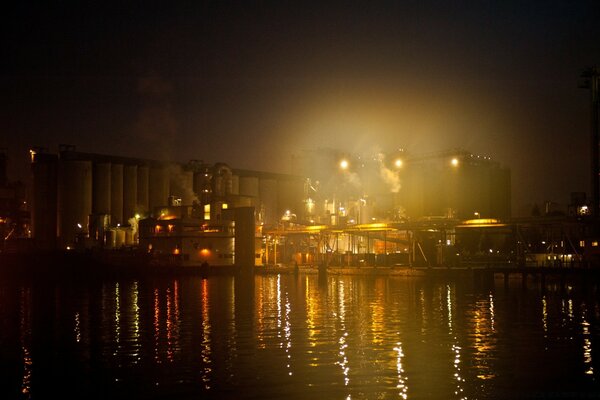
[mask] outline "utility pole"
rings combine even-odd
[[[590,89],[591,119],[591,171],[591,213],[596,218],[600,216],[600,143],[599,120],[600,99],[598,95],[600,71],[595,65],[585,70],[581,76],[584,80],[580,87]]]

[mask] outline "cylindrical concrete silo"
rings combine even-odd
[[[239,194],[243,196],[249,196],[257,198],[259,197],[259,181],[258,177],[248,176],[243,176],[239,178]]]
[[[281,216],[278,213],[278,187],[276,179],[259,179],[259,190],[260,202],[262,205],[264,211],[263,220],[266,225],[272,225],[276,224]]]
[[[231,194],[235,195],[239,195],[239,176],[235,175],[232,175],[232,180],[231,178],[232,185]]]
[[[145,213],[149,212],[149,167],[145,165],[139,165],[137,169],[137,208],[140,212]]]
[[[123,164],[117,164],[113,163],[111,169],[111,221],[112,225],[123,224]]]
[[[153,213],[155,208],[166,205],[168,201],[169,191],[169,173],[167,167],[157,166],[153,166],[150,168],[149,179],[149,202],[150,212]]]
[[[135,216],[137,203],[137,192],[138,194],[137,186],[138,178],[137,180],[138,169],[137,165],[124,165],[123,170],[123,221],[126,223]]]
[[[32,153],[32,191],[31,218],[32,234],[37,248],[43,250],[51,250],[56,248],[57,226],[57,173],[58,163],[56,155]]]
[[[95,163],[93,166],[93,193],[92,212],[98,215],[103,214],[110,215],[111,209],[111,163]]]
[[[214,166],[213,181],[213,185],[212,189],[214,197],[219,198],[223,198],[232,192],[232,185],[231,181],[232,173],[231,168],[225,164],[219,163]]]
[[[92,211],[92,165],[91,161],[83,160],[59,160],[58,188],[58,231],[62,246],[72,246],[78,237],[82,238],[87,235],[89,216]]]

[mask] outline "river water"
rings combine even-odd
[[[540,399],[599,398],[600,305],[595,287],[568,286],[563,290],[550,282],[544,290],[534,283],[524,290],[518,281],[478,287],[472,280],[429,280],[421,277],[331,276],[301,274],[193,277],[189,276],[68,281],[59,279],[7,281],[0,283],[0,399],[57,398],[214,399]]]

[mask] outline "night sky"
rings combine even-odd
[[[458,148],[489,156],[512,169],[514,215],[549,200],[566,205],[571,191],[589,191],[589,91],[578,87],[580,73],[587,67],[600,64],[600,1],[504,1],[465,2],[441,1],[307,3],[303,2],[187,2],[178,6],[172,3],[139,2],[123,4],[75,2],[18,2],[2,8],[2,58],[0,74],[0,146],[7,149],[10,159],[9,174],[12,179],[27,179],[27,150],[35,144],[56,152],[60,143],[76,145],[79,151],[178,161],[198,159],[210,162],[224,161],[234,167],[290,173],[291,155],[299,150],[327,147],[366,154],[403,148],[414,154]]]

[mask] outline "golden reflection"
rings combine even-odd
[[[586,319],[586,315],[587,311],[584,304],[582,307],[582,322],[583,348],[583,354],[585,370],[585,375],[593,375],[594,373],[592,359],[592,346],[590,330],[589,331],[590,323]]]
[[[169,287],[166,291],[167,310],[166,321],[167,351],[167,359],[172,362],[174,359],[175,354],[178,354],[180,350],[179,345],[180,322],[179,309],[179,294],[178,281],[175,279],[173,286],[173,290]]]
[[[309,282],[309,278],[307,275],[305,278],[305,290],[306,310],[307,318],[306,322],[307,324],[308,342],[310,347],[316,347],[315,333],[316,335],[315,325],[315,307],[316,303],[313,295],[310,289]]]
[[[542,321],[543,325],[544,335],[545,339],[547,337],[548,329],[548,321],[547,304],[547,300],[545,294],[542,298]]]
[[[378,287],[385,283],[383,280],[376,281],[376,290],[374,298],[370,305],[372,318],[371,319],[371,331],[373,336],[372,340],[373,344],[380,344],[384,341],[382,335],[384,327],[384,291],[382,287]]]
[[[33,363],[31,353],[31,293],[30,289],[21,288],[20,299],[20,336],[21,348],[23,355],[23,375],[21,383],[21,392],[27,399],[31,398],[31,389],[32,367]]]
[[[115,284],[115,311],[114,322],[115,322],[114,329],[115,341],[118,345],[120,342],[120,320],[121,316],[120,305],[120,295],[119,284],[117,281]],[[113,355],[117,356],[117,352],[120,346],[115,346],[115,351]]]
[[[451,290],[450,285],[446,285],[446,303],[448,315],[448,323],[449,333],[452,334],[452,326],[453,322],[452,309],[452,303]]]
[[[203,365],[202,376],[202,380],[205,389],[210,389],[210,375],[212,371],[212,362],[211,355],[212,357],[211,341],[210,337],[211,333],[211,324],[209,311],[208,282],[206,279],[202,279],[202,286],[201,298],[202,308],[202,332],[201,355]]]
[[[279,348],[284,349],[286,356],[286,367],[288,371],[288,375],[292,376],[291,365],[291,355],[290,351],[292,346],[291,341],[291,324],[290,320],[291,306],[287,293],[287,292],[282,293],[281,284],[281,275],[277,275],[277,292],[277,337],[279,340]]]
[[[473,346],[475,350],[473,357],[474,366],[478,374],[477,378],[484,380],[490,379],[495,377],[493,370],[489,364],[494,356],[493,352],[496,350],[497,339],[495,334],[494,309],[493,304],[494,298],[491,292],[486,300],[477,300],[472,314],[473,330],[473,336],[474,341]]]
[[[455,382],[456,386],[455,395],[460,396],[459,399],[464,400],[468,399],[464,393],[464,389],[463,387],[465,383],[465,379],[461,376],[461,356],[460,351],[461,353],[461,347],[456,344],[452,344],[452,350],[454,354],[454,374]]]
[[[79,312],[75,312],[74,319],[74,327],[75,339],[78,344],[81,340],[81,335],[80,320],[80,316]]]
[[[454,393],[462,400],[468,399],[464,392],[465,379],[462,375],[461,365],[461,351],[462,349],[459,345],[457,336],[453,334],[454,328],[453,329],[454,321],[452,316],[453,304],[453,297],[455,296],[450,285],[446,285],[446,301],[448,317],[448,327],[449,333],[452,337],[452,347],[454,375],[455,391]]]
[[[349,372],[348,359],[346,354],[346,350],[348,346],[347,341],[348,332],[346,331],[345,320],[345,304],[344,299],[345,295],[344,290],[344,283],[341,279],[339,282],[338,297],[338,311],[337,315],[339,319],[340,323],[340,329],[342,333],[338,340],[339,349],[338,353],[340,360],[335,363],[340,366],[344,377],[344,385],[348,387],[349,381]]]
[[[133,326],[132,339],[135,350],[133,354],[135,364],[136,363],[141,360],[140,351],[140,316],[139,297],[139,293],[138,282],[135,280],[133,284],[132,297]]]
[[[159,293],[158,288],[154,288],[154,317],[153,321],[154,333],[154,357],[157,364],[160,364],[161,362],[159,350],[160,332],[160,304]]]
[[[572,321],[574,319],[574,315],[573,300],[571,299],[569,299],[567,303],[568,307],[568,316],[570,321]]]
[[[287,358],[288,375],[292,376],[292,372],[290,364],[291,362],[291,349],[292,345],[291,340],[291,321],[290,323],[291,305],[289,299],[286,292],[285,301],[285,314],[284,318],[285,324],[284,330],[285,346],[285,350]]]
[[[404,355],[401,342],[398,342],[396,347],[393,347],[397,354],[396,361],[396,366],[398,378],[398,383],[396,386],[399,391],[399,397],[406,400],[408,396],[408,387],[406,382],[407,378],[404,371],[402,362]]]

